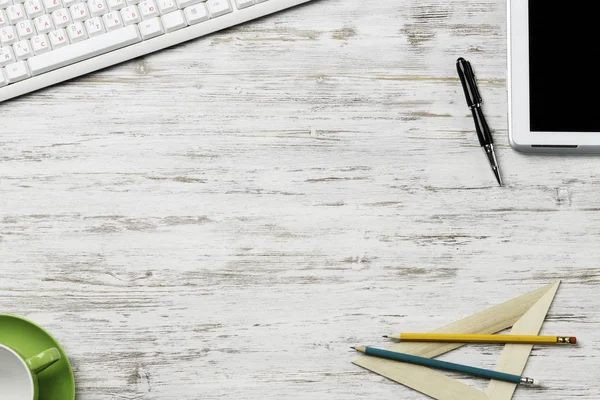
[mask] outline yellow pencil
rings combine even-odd
[[[455,334],[433,333],[402,333],[397,335],[386,335],[385,337],[406,342],[440,342],[463,343],[481,343],[524,344],[576,344],[576,337],[570,336],[541,336],[519,335],[496,335],[474,334]]]

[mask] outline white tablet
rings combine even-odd
[[[508,0],[508,44],[509,136],[512,147],[520,151],[534,152],[538,151],[569,152],[600,152],[600,88],[599,65],[597,61],[600,2],[586,2],[585,6],[553,0]]]

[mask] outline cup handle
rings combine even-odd
[[[25,360],[29,368],[33,373],[37,374],[41,372],[56,362],[60,360],[61,356],[60,352],[57,348],[53,347],[42,352],[37,355]]]

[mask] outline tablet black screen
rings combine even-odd
[[[529,0],[530,108],[530,131],[547,131],[600,132],[600,65],[597,61],[599,31],[600,27],[600,2],[587,2],[583,8],[574,3],[568,3],[551,0]]]

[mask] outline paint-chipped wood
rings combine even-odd
[[[65,347],[73,362],[80,400],[153,399],[422,399],[421,395],[351,364],[354,344],[386,345],[380,335],[403,330],[430,330],[561,278],[563,282],[541,332],[577,336],[582,344],[576,348],[535,348],[524,373],[544,381],[544,388],[519,389],[513,398],[538,400],[599,399],[598,375],[600,283],[600,161],[593,157],[526,156],[511,151],[507,142],[505,3],[498,1],[392,1],[322,0],[1,104],[0,149],[0,312],[23,315],[47,327]],[[493,129],[506,188],[498,188],[477,140],[455,71],[455,59],[461,55],[472,61],[480,82],[486,114]],[[443,358],[493,369],[500,350],[494,346],[468,346]],[[486,382],[465,378],[466,382],[484,389]]]

